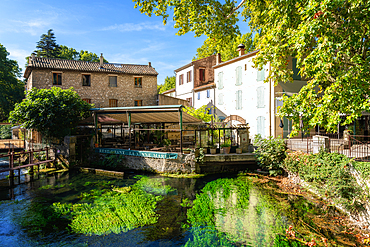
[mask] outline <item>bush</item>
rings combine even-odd
[[[257,161],[260,166],[265,169],[269,170],[270,175],[277,175],[282,173],[283,169],[282,165],[286,157],[286,146],[284,140],[280,138],[276,138],[270,137],[266,139],[262,139],[260,135],[255,135],[254,146],[256,146],[256,150],[254,152],[257,156]]]
[[[297,152],[289,153],[283,164],[284,168],[286,171],[297,175],[311,186],[322,196],[325,197],[337,205],[342,205],[348,210],[352,211],[361,208],[363,204],[369,196],[368,193],[365,193],[356,180],[350,171],[351,163],[353,161],[344,155],[336,153],[327,153],[322,151],[317,154],[305,154],[299,151]]]
[[[9,125],[1,125],[0,128],[0,139],[11,139],[11,126]]]

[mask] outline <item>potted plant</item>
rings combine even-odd
[[[236,148],[236,152],[237,154],[241,154],[242,152],[242,148],[240,147],[238,148]]]
[[[224,155],[225,154],[229,154],[230,152],[231,145],[231,141],[229,140],[225,141],[222,145],[221,143],[221,148],[223,148]]]
[[[183,149],[183,153],[186,154],[190,154],[192,150],[193,149],[188,148],[184,148],[186,149]]]
[[[218,147],[214,144],[213,143],[210,147],[210,154],[216,154],[217,148]]]

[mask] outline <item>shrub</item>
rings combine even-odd
[[[297,152],[289,153],[284,162],[283,166],[286,171],[297,175],[311,186],[322,196],[327,198],[335,204],[344,206],[347,210],[354,211],[352,210],[360,209],[369,196],[368,193],[365,193],[356,180],[350,171],[351,163],[353,161],[344,155],[336,153],[327,153],[322,151],[317,154],[305,154],[299,151]]]
[[[0,139],[10,139],[11,137],[11,126],[9,125],[1,125],[0,128]]]
[[[255,136],[254,145],[256,146],[256,150],[254,152],[257,156],[257,161],[260,166],[265,169],[269,169],[270,175],[276,175],[281,174],[282,170],[282,164],[286,156],[286,147],[285,143],[283,139],[270,137],[266,139],[261,138],[260,134]]]

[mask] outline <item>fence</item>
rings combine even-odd
[[[328,143],[327,150],[330,152],[343,154],[358,161],[370,162],[370,136],[358,135],[348,135],[348,138],[344,139],[342,135],[334,134],[322,134],[319,136],[324,136],[328,137],[329,142]],[[288,149],[295,151],[301,151],[307,153],[314,153],[314,142],[312,137],[304,137],[306,138],[301,138],[287,139],[286,142]]]

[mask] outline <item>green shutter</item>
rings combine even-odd
[[[297,59],[295,58],[293,58],[292,61],[293,78],[293,80],[301,80],[301,76],[299,74],[299,69],[297,67]]]
[[[241,110],[242,108],[242,90],[238,90],[236,93],[236,110]]]
[[[218,75],[218,89],[223,89],[223,72],[219,72]]]
[[[218,103],[219,105],[223,105],[223,95],[221,92],[218,97]]]
[[[264,81],[265,79],[265,66],[263,66],[262,70],[258,70],[257,73],[257,81]]]
[[[243,67],[239,66],[235,69],[236,75],[236,84],[234,85],[242,85],[242,68]]]
[[[265,107],[264,92],[264,87],[262,86],[260,87],[258,87],[257,90],[257,108],[263,108]]]
[[[257,117],[257,134],[260,134],[262,138],[265,138],[265,117],[261,116]]]

